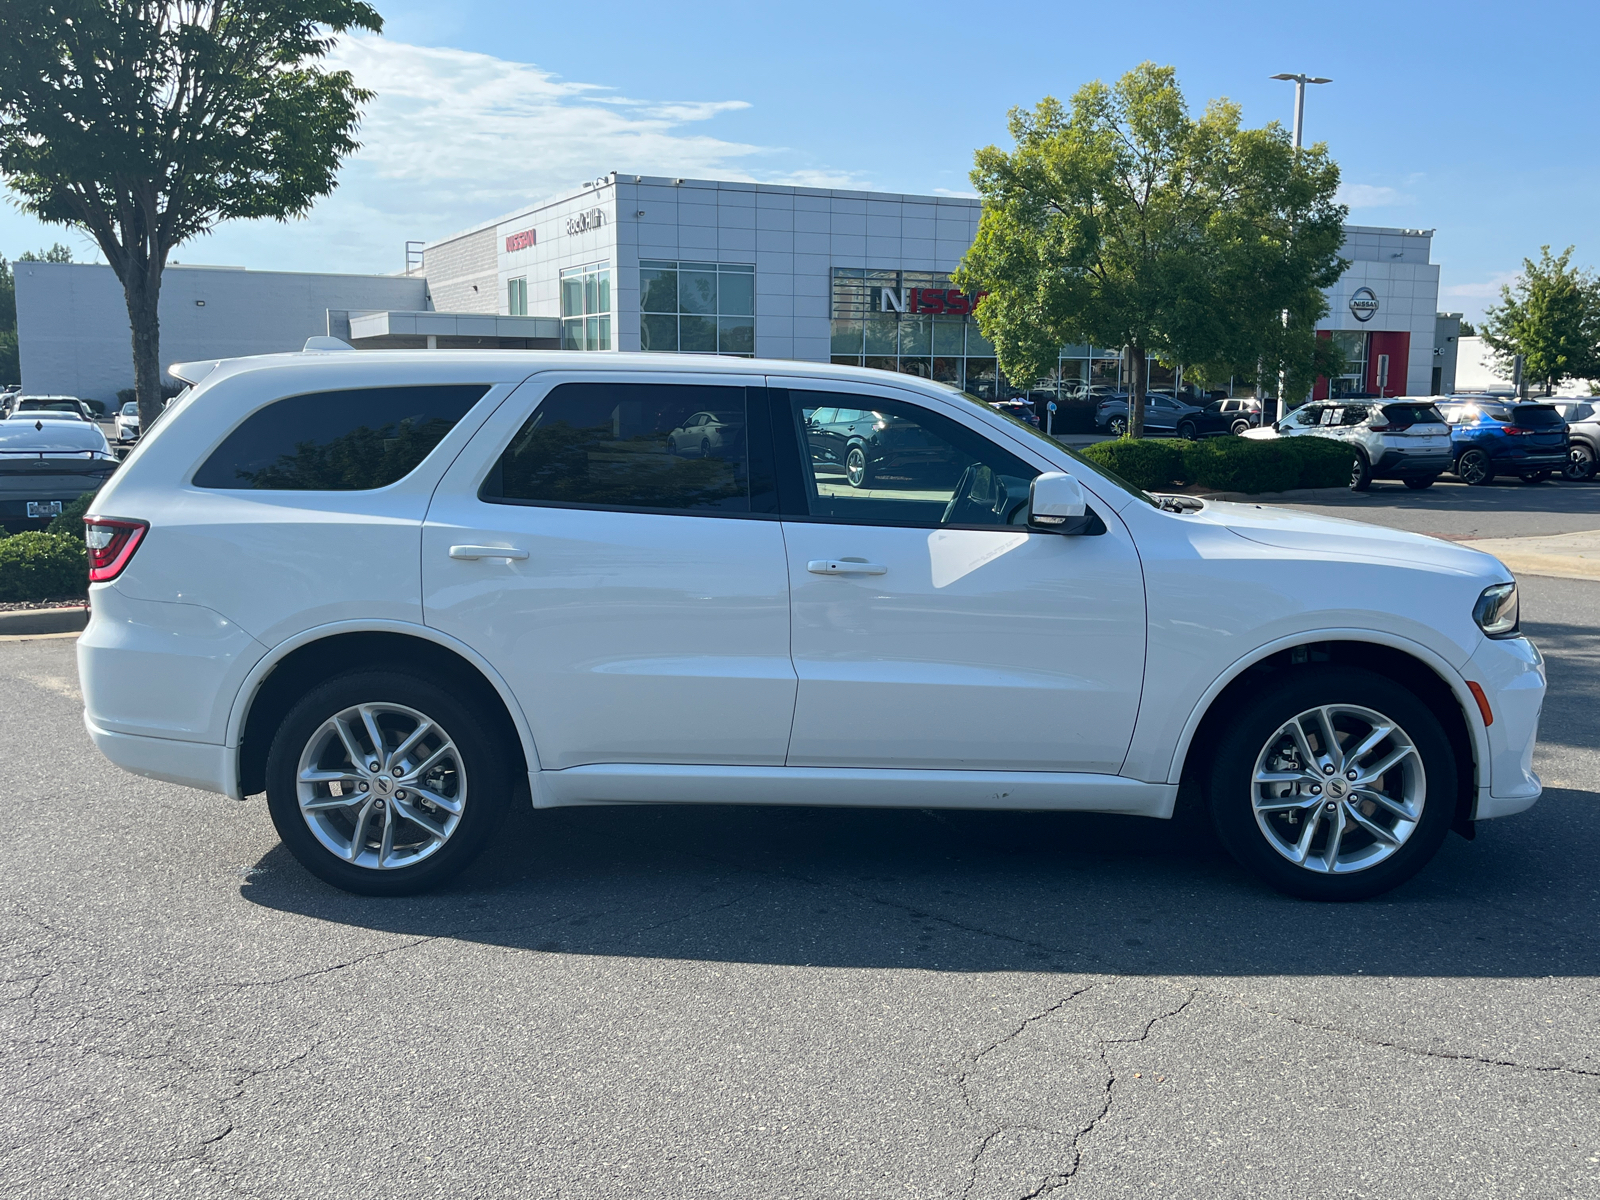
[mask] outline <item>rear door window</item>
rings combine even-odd
[[[770,467],[770,435],[762,390],[735,386],[640,383],[565,383],[557,386],[544,398],[515,435],[480,488],[479,497],[486,502],[703,515],[776,513],[776,494]]]
[[[224,439],[193,477],[195,487],[252,490],[353,491],[383,488],[407,476],[489,390],[487,383],[353,389],[302,394],[274,401],[249,416]]]

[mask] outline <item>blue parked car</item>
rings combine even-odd
[[[1567,467],[1569,452],[1568,426],[1553,404],[1528,402],[1504,402],[1487,399],[1464,401],[1440,401],[1437,406],[1451,428],[1453,471],[1467,485],[1488,485],[1498,475],[1515,475],[1530,483],[1542,482]]]

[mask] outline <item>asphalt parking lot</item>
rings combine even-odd
[[[1316,906],[1269,893],[1185,825],[1076,815],[643,808],[525,812],[474,874],[441,894],[395,901],[353,898],[316,883],[279,847],[261,800],[239,803],[123,774],[100,759],[83,735],[70,638],[0,643],[0,743],[9,819],[0,846],[0,1090],[0,1195],[23,1197],[973,1197],[1580,1197],[1600,1196],[1600,723],[1600,582],[1525,577],[1523,622],[1548,655],[1551,686],[1536,763],[1549,789],[1533,811],[1449,840],[1433,865],[1400,891],[1358,906]],[[1448,536],[1515,536],[1600,528],[1600,487],[1510,485],[1304,496],[1307,507]]]

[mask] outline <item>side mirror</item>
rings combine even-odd
[[[1088,510],[1086,498],[1079,482],[1069,474],[1058,472],[1046,472],[1034,478],[1031,485],[1028,526],[1031,530],[1069,535],[1081,535],[1096,531],[1095,526],[1104,529],[1097,516]]]

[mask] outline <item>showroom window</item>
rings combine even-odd
[[[562,326],[562,349],[595,351],[611,349],[611,276],[608,262],[603,261],[560,271],[560,295]]]
[[[508,315],[527,315],[528,311],[527,288],[526,276],[509,279],[507,285]]]
[[[749,357],[754,355],[754,269],[753,265],[642,260],[640,268],[641,349],[648,351],[716,354]]]
[[[1334,397],[1367,394],[1368,338],[1366,331],[1336,330],[1331,333],[1332,341],[1345,360],[1345,367],[1339,375],[1330,380],[1330,395]]]

